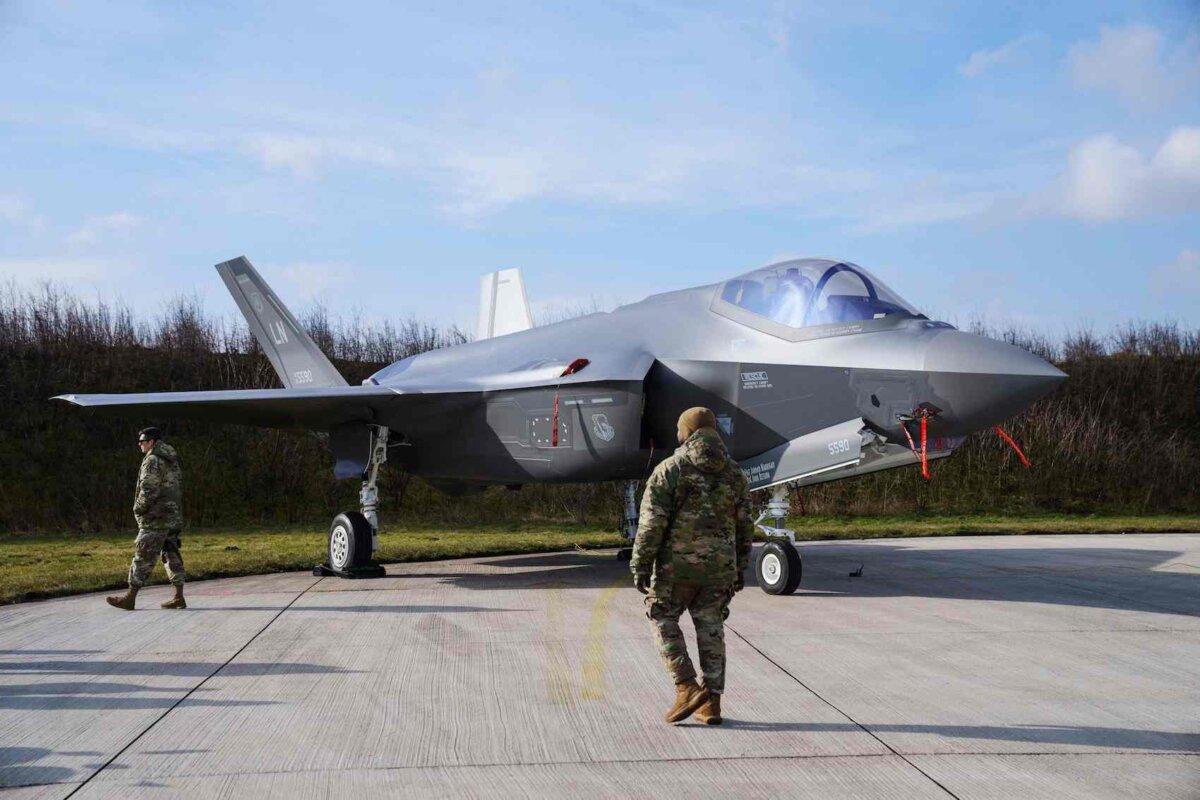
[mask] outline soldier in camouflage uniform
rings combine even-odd
[[[133,509],[139,530],[135,543],[135,552],[128,574],[129,589],[126,594],[108,597],[106,602],[118,608],[133,611],[137,593],[147,580],[160,556],[175,591],[174,597],[162,604],[162,608],[177,609],[186,608],[183,590],[185,574],[180,548],[180,535],[183,523],[181,508],[181,470],[178,455],[174,448],[162,441],[158,428],[147,428],[139,433],[139,447],[144,454],[139,473]]]
[[[648,616],[657,630],[663,661],[676,683],[677,697],[665,720],[674,724],[696,713],[699,720],[708,724],[721,723],[720,700],[725,678],[725,650],[723,627],[732,595],[743,587],[743,573],[751,557],[752,537],[747,479],[729,456],[717,430],[715,417],[708,408],[696,407],[683,412],[678,423],[679,448],[655,469],[646,486],[640,509],[639,525],[630,563],[638,590],[647,595]],[[699,686],[678,620],[686,609],[695,627],[704,686]]]

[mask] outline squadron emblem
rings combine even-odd
[[[615,435],[615,429],[609,422],[606,413],[598,413],[592,414],[593,430],[595,435],[603,441],[607,442],[612,441]]]

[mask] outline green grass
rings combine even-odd
[[[125,532],[100,534],[0,534],[0,604],[122,587],[132,551],[133,534]],[[1200,532],[1200,515],[1112,516],[1073,515],[993,516],[802,517],[788,521],[802,540],[982,534],[1161,532]],[[380,535],[380,561],[395,562],[619,546],[624,539],[596,526],[545,523],[478,527],[405,526],[388,528]],[[313,528],[186,531],[182,543],[189,580],[307,569],[325,558],[325,528]],[[164,581],[161,569],[155,569],[154,582]]]

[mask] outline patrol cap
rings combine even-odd
[[[678,421],[677,430],[680,442],[684,441],[699,429],[704,428],[717,428],[717,423],[714,413],[706,407],[694,407],[688,409],[681,414]]]
[[[143,429],[139,432],[138,439],[139,442],[143,442],[151,440],[159,440],[162,438],[160,429],[156,427],[148,427]]]

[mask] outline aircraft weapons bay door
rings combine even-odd
[[[643,382],[621,381],[592,384],[575,384],[558,390],[551,388],[521,389],[496,392],[488,399],[486,413],[488,427],[505,449],[514,469],[519,470],[525,479],[573,481],[609,479],[617,475],[637,476],[646,459],[641,442],[643,399]]]

